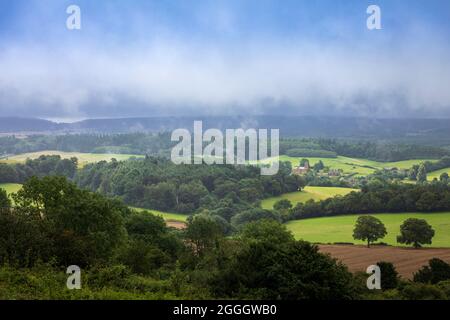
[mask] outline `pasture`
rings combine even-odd
[[[355,223],[357,219],[360,215],[345,215],[347,216],[325,217],[291,221],[286,224],[287,228],[293,233],[296,239],[301,239],[315,243],[319,243],[326,244],[330,243],[343,242],[359,244],[365,244],[361,241],[354,240],[352,236]],[[384,239],[378,240],[394,246],[406,246],[397,243],[396,238],[400,231],[400,226],[407,218],[415,218],[424,219],[432,226],[435,231],[435,235],[431,244],[426,247],[450,247],[450,212],[444,213],[402,213],[370,214],[381,220],[385,225],[388,233]]]
[[[450,176],[450,168],[445,168],[443,169],[431,172],[427,174],[427,178],[430,182],[431,181],[435,178],[439,180],[441,174],[444,173],[448,173]]]
[[[19,191],[22,186],[21,184],[7,183],[3,184],[0,184],[0,188],[6,190],[7,194],[16,193],[18,191]]]
[[[78,160],[79,166],[82,167],[89,163],[94,163],[102,161],[109,161],[113,158],[119,161],[127,160],[133,157],[141,158],[144,157],[140,155],[122,154],[97,154],[91,153],[69,152],[56,151],[52,150],[48,150],[46,151],[42,151],[30,153],[26,153],[12,156],[0,160],[0,162],[7,163],[24,163],[28,159],[34,159],[38,158],[42,155],[58,155],[65,159],[69,159],[75,156]]]
[[[130,208],[140,212],[145,211],[147,211],[155,215],[160,216],[166,221],[186,222],[189,215],[187,215],[176,213],[170,213],[151,209],[139,208],[134,207],[130,207]]]
[[[324,165],[333,169],[340,169],[347,174],[354,174],[360,176],[368,175],[374,173],[376,169],[390,168],[407,169],[416,164],[419,164],[424,161],[435,161],[437,160],[417,159],[393,162],[381,162],[364,159],[352,158],[339,156],[336,158],[326,158],[304,157],[309,160],[311,166],[312,166],[321,160],[324,164]],[[298,166],[302,157],[290,157],[282,154],[279,158],[280,161],[290,161],[293,167]],[[274,158],[269,158],[262,161],[264,163],[268,163],[274,160]]]
[[[356,189],[333,187],[317,187],[307,186],[302,191],[287,193],[277,197],[273,197],[262,200],[261,205],[263,209],[272,209],[274,204],[279,200],[286,199],[290,201],[294,206],[300,202],[305,202],[311,199],[317,201],[322,200],[339,195],[345,195],[353,191],[359,191]]]

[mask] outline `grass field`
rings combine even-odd
[[[362,176],[373,173],[376,169],[391,168],[395,167],[401,169],[407,169],[411,167],[415,164],[419,164],[424,161],[437,161],[435,160],[429,160],[417,159],[394,162],[381,162],[364,159],[352,158],[339,156],[336,158],[324,158],[306,157],[309,161],[311,166],[322,160],[325,166],[327,166],[333,169],[342,169],[344,173],[353,173]],[[291,162],[292,166],[298,166],[302,157],[290,157],[282,154],[279,158],[280,161],[287,161]],[[264,163],[273,161],[273,157],[262,161]]]
[[[431,172],[427,174],[427,178],[430,182],[431,181],[435,178],[439,180],[441,174],[446,172],[447,173],[450,175],[450,168],[445,168],[443,169]]]
[[[153,214],[163,217],[163,219],[167,221],[171,221],[186,222],[188,217],[188,215],[181,214],[175,213],[162,212],[162,211],[147,209],[142,208],[130,207],[133,209],[141,212],[142,211],[147,211]]]
[[[311,199],[318,201],[318,200],[322,200],[339,195],[345,195],[353,191],[359,191],[356,189],[345,188],[331,187],[314,187],[308,186],[302,191],[284,194],[280,196],[264,199],[261,204],[263,209],[272,209],[274,204],[279,200],[286,199],[290,201],[294,205],[300,202],[305,202]]]
[[[42,151],[17,155],[9,157],[5,159],[0,159],[0,162],[7,163],[21,163],[25,162],[27,158],[35,159],[42,155],[60,155],[61,158],[68,159],[75,157],[79,160],[79,166],[82,167],[89,163],[93,163],[103,161],[109,161],[113,158],[119,161],[130,159],[132,157],[136,157],[140,158],[144,157],[139,155],[123,154],[98,154],[90,153],[68,152],[64,152],[58,151],[49,150],[45,151]]]
[[[6,190],[6,191],[8,194],[15,193],[20,190],[20,188],[23,186],[20,184],[7,183],[5,184],[0,184],[0,188]]]
[[[364,242],[354,240],[352,236],[355,223],[359,215],[349,215],[345,216],[319,218],[291,221],[286,224],[287,228],[292,231],[296,239],[303,239],[311,242],[320,243],[351,242],[357,244],[363,244]],[[396,236],[399,234],[400,226],[407,218],[415,218],[424,219],[435,229],[435,235],[431,247],[450,247],[450,212],[445,213],[412,213],[390,214],[372,214],[381,220],[385,225],[388,233],[386,237],[380,241],[393,245],[402,246],[396,242]]]

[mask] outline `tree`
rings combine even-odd
[[[321,161],[323,160],[319,160],[319,162],[315,163],[313,167],[314,170],[317,171],[323,170],[325,167],[323,162]]]
[[[438,201],[438,199],[435,193],[431,192],[423,192],[416,204],[416,206],[419,211],[426,212],[433,211]]]
[[[392,263],[388,262],[379,262],[376,264],[380,267],[381,275],[381,286],[383,290],[395,289],[397,287],[399,280],[399,276],[394,265]]]
[[[351,299],[356,297],[355,285],[351,274],[344,265],[327,255],[320,253],[318,247],[304,241],[296,241],[284,225],[271,221],[264,220],[247,224],[237,238],[235,253],[226,268],[215,274],[213,291],[217,297],[231,297],[245,299],[285,299],[289,300],[306,299],[321,299],[326,300]]]
[[[441,174],[440,177],[440,181],[443,182],[448,182],[449,180],[449,174],[446,172],[445,172]]]
[[[301,167],[305,167],[308,166],[309,168],[309,160],[305,158],[301,159],[299,164],[300,164]]]
[[[44,227],[46,237],[52,241],[52,254],[61,265],[67,265],[76,264],[80,266],[85,266],[94,263],[107,261],[126,240],[126,232],[122,216],[128,209],[122,204],[114,200],[107,199],[99,194],[79,189],[72,183],[67,181],[65,177],[49,176],[41,179],[32,177],[13,197],[16,206],[14,211],[19,215],[30,216],[40,222]]]
[[[219,239],[223,237],[222,229],[215,221],[203,215],[196,215],[189,221],[187,227],[186,231],[185,236],[189,243],[192,244],[194,250],[198,256],[202,256],[207,251],[216,247]]]
[[[387,233],[386,229],[383,223],[378,219],[372,216],[360,216],[357,220],[353,233],[353,238],[357,240],[367,241],[367,245],[369,248],[371,243],[375,241],[384,237]]]
[[[276,244],[281,244],[290,242],[295,240],[291,232],[287,230],[286,226],[275,221],[265,219],[255,222],[249,223],[243,227],[239,234],[240,238],[249,241],[265,241],[270,242]]]
[[[450,280],[450,265],[443,260],[436,258],[432,258],[434,259],[429,260],[429,266],[423,266],[418,272],[414,274],[414,278],[413,278],[415,282],[427,283],[436,284],[442,281]]]
[[[413,165],[411,169],[409,169],[408,173],[408,177],[409,179],[414,181],[417,180],[417,175],[419,168],[419,166],[417,165]]]
[[[408,244],[413,244],[414,248],[420,248],[424,244],[431,244],[435,233],[431,225],[428,224],[426,220],[413,218],[409,218],[401,225],[400,230],[401,234],[397,238],[397,243]]]
[[[5,189],[0,188],[0,209],[3,208],[9,208],[11,206],[11,202]]]
[[[278,201],[273,205],[273,208],[276,210],[284,210],[291,209],[292,207],[292,203],[287,199],[283,199]]]
[[[427,171],[424,163],[422,163],[419,167],[417,174],[417,181],[420,182],[425,182],[427,179]]]

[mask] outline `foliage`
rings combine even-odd
[[[8,164],[0,163],[0,183],[22,183],[34,176],[41,177],[49,175],[61,175],[70,178],[74,177],[78,163],[76,158],[68,159],[63,159],[59,156],[47,156],[43,155],[36,159],[27,159],[24,164],[19,163],[17,164]]]
[[[424,244],[431,244],[435,233],[433,229],[424,219],[409,218],[401,225],[400,230],[401,234],[396,238],[399,243],[409,244],[413,244],[414,248],[420,248]]]
[[[284,227],[278,226],[276,222],[264,220],[247,225],[239,236],[240,242],[238,251],[232,258],[225,270],[217,275],[212,281],[213,285],[213,291],[216,295],[230,297],[268,299],[350,299],[355,297],[356,293],[351,275],[344,266],[327,256],[318,252],[318,248],[306,242],[293,240],[292,236]]]
[[[414,274],[414,281],[416,282],[436,284],[441,281],[450,280],[450,265],[444,261],[438,258],[430,259],[428,266],[423,266],[418,272]]]
[[[399,282],[399,276],[394,265],[392,263],[388,262],[381,261],[376,264],[380,267],[381,275],[381,284],[382,290],[387,290],[394,289],[398,286]]]
[[[359,240],[367,241],[367,246],[370,247],[370,244],[379,239],[382,239],[387,233],[386,229],[383,223],[378,219],[372,216],[360,216],[357,220],[353,233],[353,238]]]
[[[3,208],[9,208],[11,205],[11,201],[5,189],[0,188],[0,209]]]
[[[402,183],[380,184],[373,183],[368,185],[359,192],[352,192],[343,196],[338,196],[320,201],[321,202],[309,201],[305,203],[299,203],[290,211],[289,218],[292,220],[317,217],[367,213],[376,213],[417,212],[450,211],[450,186],[439,182],[434,184],[411,185]]]

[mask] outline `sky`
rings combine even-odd
[[[446,0],[238,0],[70,0],[0,0],[0,116],[20,116],[67,120],[114,117],[208,115],[328,115],[390,118],[407,117],[450,118],[450,1]],[[381,30],[369,30],[365,22],[369,16],[366,11],[369,5],[378,5],[381,10]],[[67,30],[68,5],[77,5],[81,10],[81,30]]]

